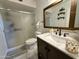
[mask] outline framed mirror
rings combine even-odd
[[[43,12],[44,18],[44,27],[47,28],[53,28],[57,29],[56,28],[64,29],[68,29],[71,30],[69,29],[74,30],[79,30],[79,21],[78,16],[79,18],[78,14],[79,16],[79,11],[78,13],[79,9],[79,5],[78,7],[79,1],[77,0],[58,0],[56,1],[50,5],[45,8],[44,8]]]

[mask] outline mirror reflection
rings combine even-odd
[[[64,1],[62,4],[62,1],[60,1],[56,3],[56,6],[54,3],[54,7],[52,4],[52,6],[48,8],[47,6],[47,9],[45,11],[45,26],[48,27],[54,27],[52,28],[61,27],[68,27],[69,25],[69,19],[70,9],[71,5],[70,7],[70,2],[69,1],[64,3]]]

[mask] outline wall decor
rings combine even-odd
[[[64,11],[66,9],[62,7],[59,11]]]
[[[64,16],[65,12],[61,12],[57,14],[59,15],[57,16],[60,16],[62,13]]]
[[[65,17],[58,17],[58,20],[63,19],[65,19]]]

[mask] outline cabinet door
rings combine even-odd
[[[74,59],[72,58],[61,51],[54,47],[49,45],[48,48],[49,49],[51,50],[48,52],[48,59]]]
[[[38,59],[47,59],[47,51],[46,50],[47,44],[39,38],[37,38],[38,46]]]

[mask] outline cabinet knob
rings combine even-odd
[[[39,59],[45,59],[42,53],[39,53]]]
[[[50,50],[46,45],[45,49],[49,52],[50,52]]]

